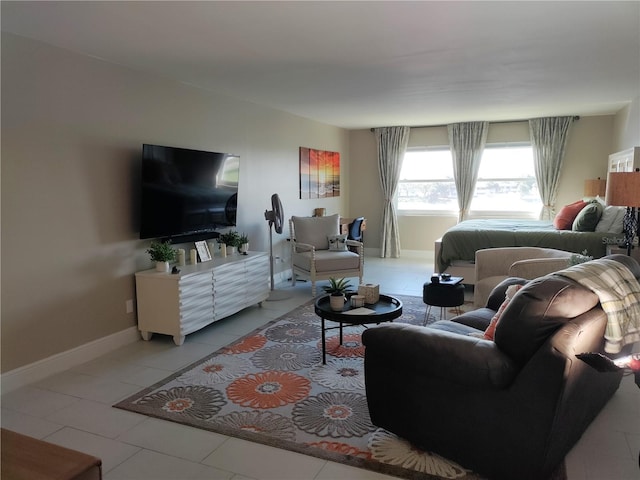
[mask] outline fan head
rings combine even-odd
[[[265,211],[265,219],[269,221],[270,227],[272,224],[277,234],[281,234],[283,230],[284,215],[284,211],[278,194],[273,194],[271,197],[272,210],[268,211]]]

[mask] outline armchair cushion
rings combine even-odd
[[[329,250],[334,251],[347,251],[347,245],[346,243],[347,239],[347,235],[346,234],[342,235],[328,235]]]
[[[339,214],[323,217],[304,217],[292,216],[292,220],[294,225],[295,235],[295,240],[298,242],[311,245],[317,249],[322,250],[329,250],[329,244],[328,237],[331,235],[339,235]]]
[[[319,250],[315,250],[315,269],[317,273],[346,270],[357,270],[360,265],[360,258],[359,254],[349,251]],[[293,260],[293,265],[306,271],[311,271],[313,253],[309,251],[294,253]]]

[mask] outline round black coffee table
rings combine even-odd
[[[322,360],[324,365],[326,362],[326,343],[325,332],[332,329],[339,328],[340,332],[340,344],[342,344],[343,337],[342,333],[343,325],[353,326],[371,324],[378,324],[383,322],[392,321],[402,315],[402,302],[397,298],[387,295],[381,294],[377,303],[373,304],[365,304],[363,308],[370,310],[370,313],[360,314],[353,314],[357,311],[362,311],[361,308],[352,308],[348,299],[341,311],[335,311],[330,308],[330,295],[325,295],[317,299],[315,303],[315,313],[321,318],[322,330]],[[325,327],[325,320],[336,322],[340,325],[336,327]]]

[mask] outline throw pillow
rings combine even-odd
[[[601,217],[604,210],[602,204],[597,201],[594,201],[587,204],[578,214],[574,220],[572,226],[572,231],[588,232],[595,231],[595,228]]]
[[[623,222],[626,211],[625,207],[611,206],[606,206],[603,211],[601,218],[595,228],[595,232],[603,232],[620,234],[623,230]]]
[[[509,286],[506,290],[505,299],[494,316],[492,318],[489,325],[484,333],[483,338],[489,340],[494,340],[495,331],[499,321],[502,314],[517,291],[521,289],[523,285],[514,284]]]
[[[347,251],[347,245],[346,243],[347,239],[347,234],[343,235],[332,235],[328,236],[329,250],[336,251]]]
[[[571,230],[572,228],[573,222],[579,213],[587,204],[582,199],[571,204],[564,206],[558,213],[554,219],[553,224],[556,229],[561,230]]]

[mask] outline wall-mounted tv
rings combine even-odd
[[[189,240],[193,238],[208,238],[214,236],[216,229],[236,225],[236,218],[239,170],[239,155],[195,150],[173,147],[144,144],[142,153],[141,178],[140,238],[166,238],[176,242]]]

